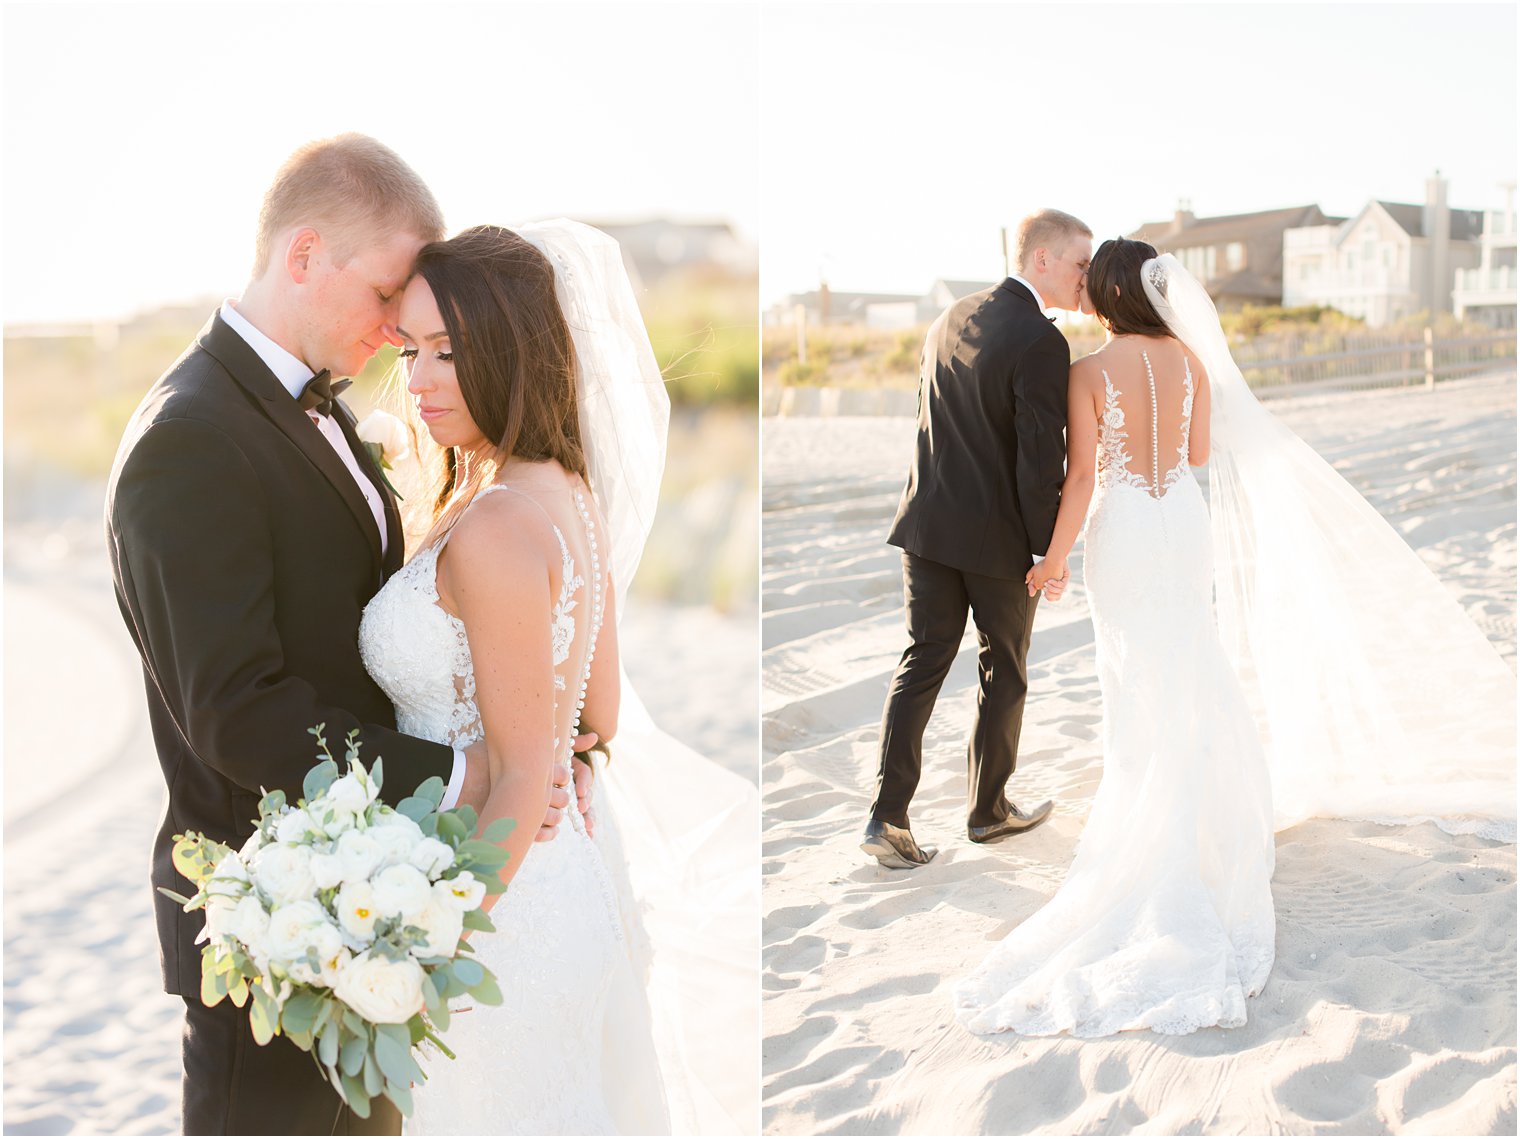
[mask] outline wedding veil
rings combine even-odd
[[[1143,288],[1169,328],[1203,363],[1212,390],[1209,490],[1215,564],[1215,599],[1221,636],[1265,733],[1278,829],[1315,815],[1386,822],[1434,821],[1445,830],[1515,841],[1515,675],[1445,587],[1393,527],[1328,463],[1257,402],[1229,351],[1214,305],[1199,282],[1169,254],[1142,266]]]
[[[609,1007],[608,1043],[623,1078],[610,1090],[625,1133],[648,1133],[651,1108],[636,1055],[639,1016],[652,1012],[663,1085],[675,1133],[751,1133],[760,1124],[752,1077],[758,1066],[759,1017],[755,981],[759,955],[758,792],[755,786],[706,759],[656,727],[624,673],[621,678],[621,712],[611,763],[599,766],[596,783],[597,843],[607,855],[640,977],[614,995]],[[560,218],[516,228],[554,265],[558,298],[572,334],[577,360],[580,423],[592,490],[604,517],[619,615],[653,523],[665,459],[670,403],[616,241],[593,227]],[[692,676],[690,697],[721,703],[731,694],[708,691]]]

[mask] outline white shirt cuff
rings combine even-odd
[[[1045,555],[1032,555],[1034,565],[1040,564],[1045,559]]]
[[[439,806],[439,810],[450,810],[457,806],[465,778],[467,767],[465,752],[461,749],[455,747],[453,769],[442,800]]]

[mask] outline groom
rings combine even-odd
[[[1016,232],[1016,272],[1000,284],[954,303],[931,326],[924,346],[916,454],[888,542],[901,548],[909,644],[890,682],[882,723],[876,793],[861,848],[891,869],[925,865],[938,851],[918,845],[909,829],[908,807],[921,775],[922,737],[944,679],[956,657],[969,611],[977,630],[979,675],[977,710],[968,749],[968,836],[974,843],[996,842],[1040,824],[1052,810],[1049,801],[1027,812],[1008,802],[1004,787],[1014,771],[1027,686],[1026,660],[1037,601],[1023,581],[1032,564],[1042,559],[1052,534],[1064,475],[1069,345],[1042,309],[1076,310],[1092,247],[1090,228],[1068,213],[1047,209],[1024,218]],[[1053,601],[1064,589],[1064,580],[1046,586]]]
[[[354,430],[354,416],[337,398],[332,376],[353,376],[394,334],[398,301],[419,248],[443,235],[442,212],[421,179],[392,151],[364,135],[346,135],[303,146],[279,171],[260,209],[253,278],[239,301],[225,303],[141,403],[121,442],[107,491],[107,536],[119,606],[143,661],[151,726],[170,797],[153,852],[152,885],[187,892],[170,859],[174,835],[191,829],[239,847],[251,832],[262,789],[282,788],[293,802],[317,753],[307,729],[321,723],[334,751],[356,729],[365,761],[384,757],[386,797],[396,801],[432,775],[448,785],[444,805],[483,805],[488,787],[483,744],[462,751],[398,733],[391,704],[367,674],[358,649],[358,625],[365,604],[403,561],[404,541],[394,497]],[[399,1134],[399,1116],[388,1100],[377,1098],[368,1121],[349,1112],[310,1058],[281,1036],[262,1048],[252,1041],[247,1012],[226,1001],[207,1009],[200,1000],[200,913],[188,914],[154,889],[165,990],[185,999],[183,1107],[185,1134]],[[568,797],[557,790],[541,838],[549,837]]]

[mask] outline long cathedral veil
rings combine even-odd
[[[1143,265],[1144,290],[1170,329],[1203,362],[1211,389],[1210,505],[1215,562],[1215,598],[1221,636],[1265,733],[1278,830],[1314,815],[1386,822],[1433,821],[1448,831],[1515,841],[1516,676],[1446,588],[1388,522],[1332,466],[1257,402],[1230,353],[1213,304],[1203,287],[1169,254]]]
[[[609,1012],[607,1059],[625,1075],[609,1089],[625,1133],[642,1133],[655,1111],[636,1050],[641,1017],[653,1016],[661,1079],[675,1134],[751,1134],[760,1124],[752,1079],[758,1068],[759,1015],[755,984],[759,934],[757,789],[669,736],[655,725],[623,672],[619,730],[612,744],[615,760],[599,767],[596,783],[597,840],[613,873],[638,974],[614,993]],[[653,523],[664,466],[670,403],[616,241],[592,226],[560,219],[517,227],[554,265],[559,300],[572,333],[577,358],[580,422],[591,485],[606,524],[619,615]],[[695,675],[688,690],[692,699],[732,700],[731,693],[707,692]]]

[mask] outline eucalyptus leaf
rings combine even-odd
[[[309,1033],[314,1027],[323,1001],[321,997],[312,992],[297,992],[290,997],[285,1004],[280,1017],[282,1030],[288,1033]]]
[[[347,1030],[354,1035],[367,1039],[369,1034],[368,1028],[364,1020],[350,1008],[344,1006],[342,1017],[342,1023]]]
[[[278,814],[287,804],[285,792],[278,788],[273,791],[267,792],[259,802],[259,814],[261,819],[269,815]]]
[[[502,817],[492,821],[480,837],[488,843],[497,844],[505,840],[516,828],[516,819]]]
[[[426,800],[413,795],[404,799],[394,808],[398,814],[403,815],[420,824],[422,820],[432,812],[435,807]]]
[[[494,932],[496,928],[487,911],[478,908],[473,910],[467,911],[463,914],[463,925],[466,930],[473,930],[481,932]]]
[[[401,1026],[381,1024],[376,1026],[373,1055],[388,1082],[405,1085],[413,1080],[416,1067],[411,1058],[409,1036]]]
[[[505,865],[509,858],[509,853],[497,845],[477,839],[472,839],[461,843],[457,853],[460,858],[468,858],[480,865],[495,869]]]
[[[368,1052],[368,1039],[363,1036],[351,1036],[341,1045],[339,1066],[344,1074],[351,1075],[359,1075],[363,1070],[365,1058]]]
[[[468,833],[473,834],[478,823],[478,816],[474,808],[468,804],[464,804],[452,809],[464,824]]]
[[[343,1097],[355,1114],[364,1119],[370,1118],[370,1099],[361,1080],[354,1076],[344,1074],[342,1077]]]
[[[314,800],[331,787],[338,777],[338,769],[335,761],[328,759],[312,768],[307,774],[303,782],[303,794],[308,803]]]
[[[485,975],[485,969],[475,959],[460,957],[453,962],[451,969],[452,974],[467,988],[472,988],[480,983]]]
[[[250,1025],[255,1042],[265,1046],[275,1036],[279,1015],[278,1008],[273,998],[260,986],[253,986],[252,991],[252,1006],[249,1016]]]
[[[337,1025],[330,1022],[323,1030],[318,1039],[318,1054],[321,1061],[330,1067],[338,1065],[340,1055],[341,1033]]]
[[[373,1055],[367,1049],[363,1057],[362,1070],[362,1078],[366,1092],[372,1097],[380,1094],[384,1088],[386,1083],[378,1063]]]
[[[441,1001],[436,1010],[428,1010],[434,1025],[439,1031],[446,1031],[450,1023],[450,1012],[446,1001]]]
[[[221,981],[220,975],[212,971],[208,971],[203,968],[201,987],[201,1002],[208,1008],[216,1006],[228,993]]]
[[[413,1102],[410,1087],[392,1083],[387,1085],[385,1093],[392,1101],[403,1116],[409,1117],[413,1112]]]
[[[468,832],[463,823],[453,812],[442,812],[437,815],[437,827],[438,837],[456,847],[467,840]]]
[[[248,1001],[251,989],[244,977],[238,975],[228,994],[234,1005],[239,1008],[243,1008]]]
[[[492,1006],[499,1005],[503,1002],[503,996],[494,976],[487,972],[481,981],[471,987],[471,993],[476,1000],[483,1004]]]
[[[383,786],[383,762],[382,757],[377,756],[369,773],[370,781],[377,789]],[[357,746],[352,735],[350,741],[351,754],[357,754]]]
[[[432,776],[419,785],[413,793],[415,797],[423,799],[429,802],[435,811],[443,799],[446,789],[444,782],[439,776]]]

